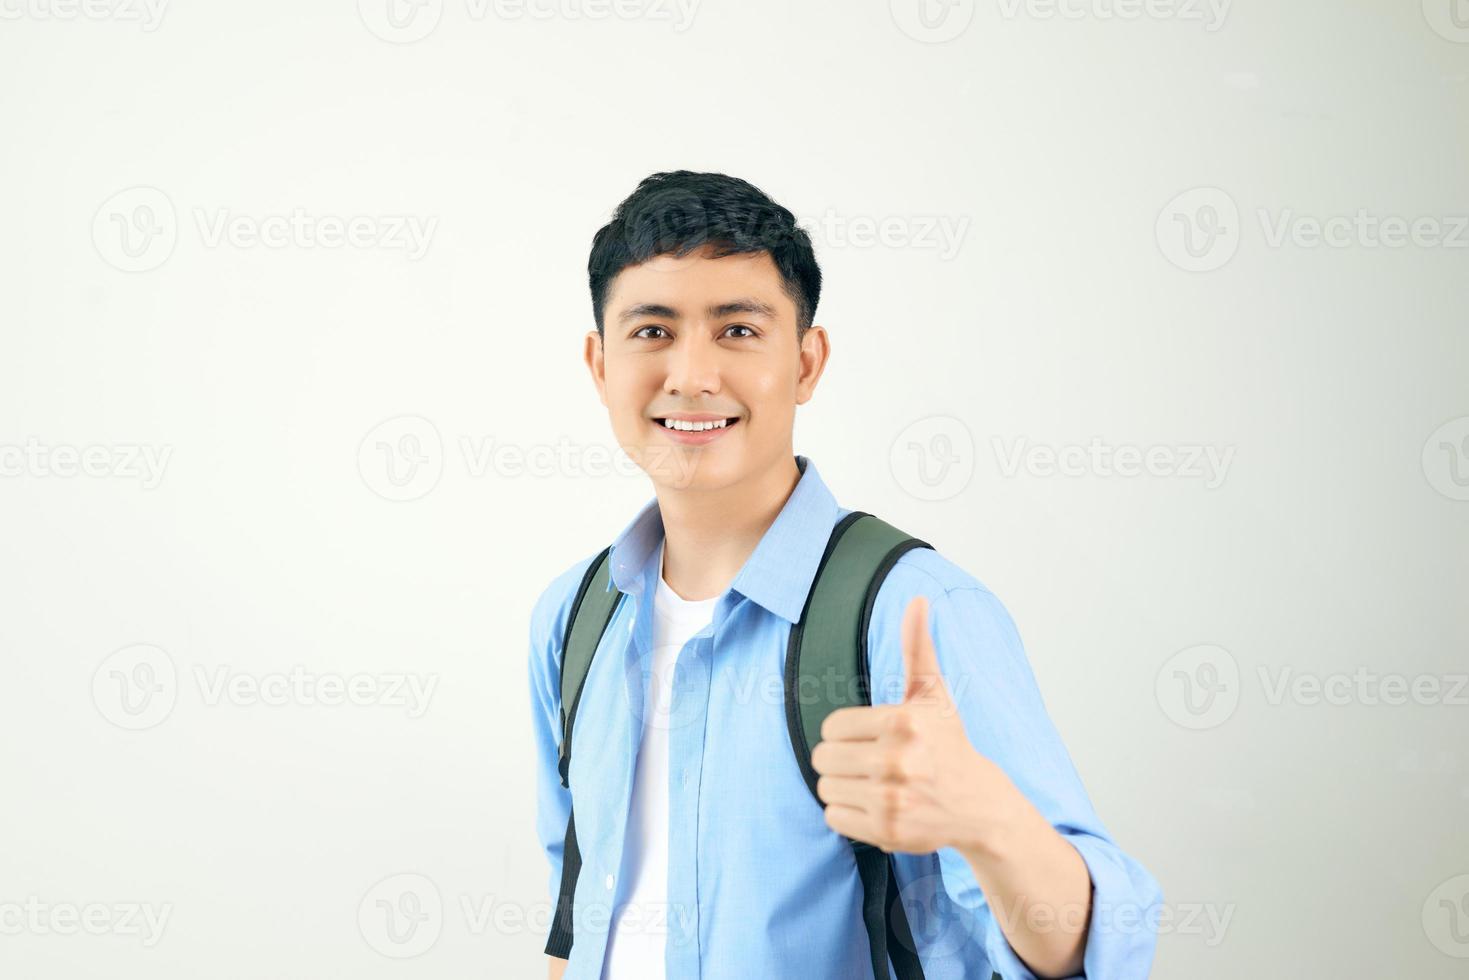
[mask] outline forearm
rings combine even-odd
[[[999,828],[955,846],[971,867],[991,910],[1011,947],[1038,977],[1072,977],[1081,972],[1091,909],[1091,879],[1083,858],[1016,788],[1007,808],[1010,814]]]
[[[549,963],[548,968],[548,980],[561,980],[565,972],[568,960],[552,956],[548,956]]]

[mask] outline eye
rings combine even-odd
[[[666,332],[665,328],[659,325],[649,325],[640,328],[634,332],[633,336],[636,337],[640,336],[645,330],[662,330]],[[649,339],[659,339],[661,338],[651,337]]]
[[[756,336],[758,335],[752,327],[742,324],[734,324],[726,329],[731,330],[740,329],[749,331],[751,336]]]

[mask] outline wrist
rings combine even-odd
[[[956,835],[953,846],[972,865],[999,866],[1025,850],[1024,842],[1030,835],[1036,819],[1045,820],[1024,795],[1004,773],[987,760],[981,760],[990,765],[1001,778],[976,780],[973,785],[982,786],[983,799],[976,800],[976,812],[966,819]]]

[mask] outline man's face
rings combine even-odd
[[[664,255],[625,269],[612,280],[604,307],[604,338],[592,331],[587,335],[585,357],[621,448],[661,487],[715,491],[768,471],[791,457],[795,408],[810,398],[829,351],[824,329],[812,325],[799,348],[796,341],[796,309],[768,252],[709,257],[707,247],[682,257]],[[695,416],[723,421],[724,428],[701,432],[670,432],[662,419]]]

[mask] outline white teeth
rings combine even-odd
[[[693,422],[670,419],[664,419],[663,423],[666,428],[694,432],[720,428],[724,428],[728,420],[720,420],[709,422]]]

